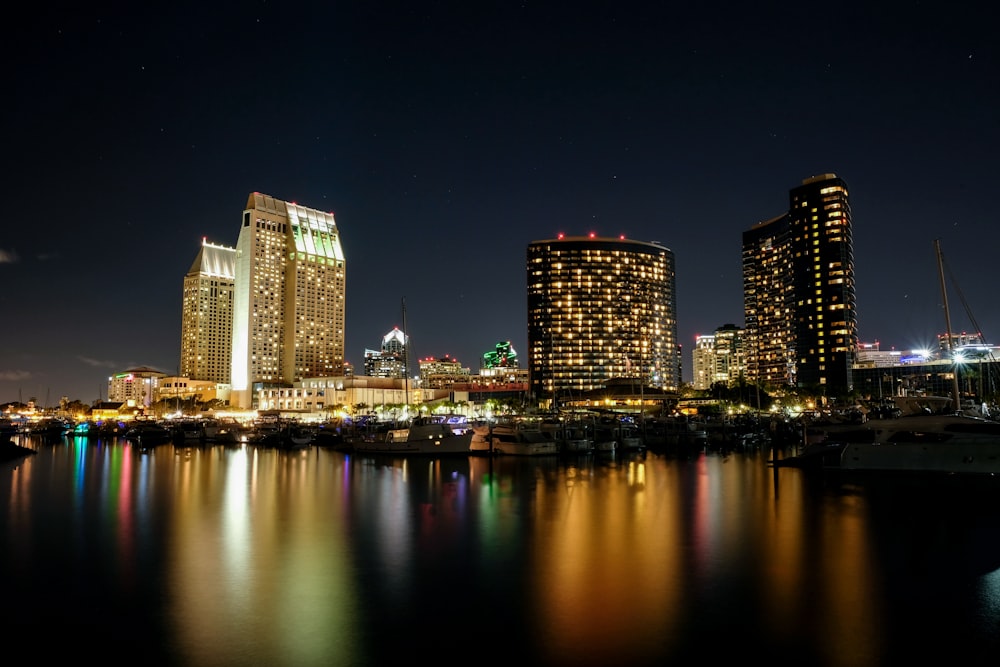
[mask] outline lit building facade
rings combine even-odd
[[[716,381],[725,383],[730,387],[746,379],[746,361],[744,345],[744,330],[732,324],[726,324],[715,331],[714,340],[715,375]]]
[[[408,373],[407,346],[408,338],[398,327],[394,328],[384,336],[379,350],[366,349],[364,356],[364,374],[369,377],[392,378],[405,378]]]
[[[261,388],[289,384],[306,377],[341,376],[344,368],[345,259],[333,214],[307,208],[254,192],[248,199],[236,248],[231,380],[232,384],[231,402],[236,408],[253,409]]]
[[[537,400],[558,402],[573,395],[603,387],[609,379],[640,378],[648,385],[674,391],[679,388],[681,364],[677,336],[674,252],[658,244],[614,238],[590,237],[562,237],[531,242],[527,249],[527,296],[529,393]]]
[[[463,367],[458,361],[447,356],[440,358],[428,358],[418,360],[420,381],[420,386],[425,388],[436,389],[448,388],[457,383],[466,384],[470,382],[471,374],[471,368]]]
[[[697,390],[706,390],[718,382],[731,387],[745,378],[745,358],[743,348],[743,330],[733,324],[726,324],[716,330],[714,334],[697,336],[692,354],[692,387]]]
[[[132,407],[148,408],[156,399],[159,389],[160,380],[167,374],[148,367],[136,367],[116,374],[108,378],[108,401],[127,404]]]
[[[481,370],[486,369],[511,368],[518,368],[519,362],[517,353],[514,349],[509,341],[501,341],[496,344],[494,349],[483,354],[481,366]]]
[[[833,173],[807,178],[789,193],[790,206],[787,213],[754,226],[743,234],[743,266],[747,367],[748,379],[776,387],[782,385],[818,389],[826,395],[846,394],[853,389],[852,371],[857,348],[857,322],[851,213],[847,184]]]
[[[212,244],[203,240],[201,247],[183,282],[181,348],[179,371],[181,376],[197,381],[206,381],[229,387],[232,359],[233,304],[236,249]]]
[[[695,337],[695,342],[692,352],[692,388],[701,391],[709,389],[715,380],[715,335],[699,335]]]

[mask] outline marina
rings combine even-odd
[[[290,450],[244,445],[134,447],[125,440],[68,437],[56,444],[24,440],[36,453],[0,466],[0,493],[8,501],[0,519],[0,581],[6,594],[1,618],[38,661],[56,660],[65,644],[98,647],[104,660],[159,665],[382,665],[447,651],[435,661],[454,665],[486,652],[496,664],[571,666],[691,664],[696,661],[760,660],[768,664],[861,667],[914,663],[993,665],[1000,643],[1000,487],[873,478],[845,481],[770,466],[771,451],[705,452],[686,457],[649,451],[550,456],[399,456],[345,452],[323,447]]]

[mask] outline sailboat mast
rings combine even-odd
[[[940,284],[942,293],[942,299],[946,323],[946,330],[948,350],[951,355],[954,365],[953,376],[953,408],[956,413],[960,411],[960,402],[958,372],[958,363],[955,358],[954,349],[954,341],[952,333],[947,295],[947,291],[943,267],[943,254],[941,248],[939,239],[935,239],[934,243],[938,266]]]
[[[403,334],[403,348],[404,370],[404,379],[406,410],[409,406],[409,345],[407,331],[406,315],[405,296],[401,299]]]

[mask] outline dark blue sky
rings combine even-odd
[[[742,326],[741,232],[787,209],[788,190],[814,174],[836,172],[851,187],[860,337],[902,350],[927,345],[945,328],[932,242],[939,237],[961,293],[949,296],[954,330],[973,330],[964,303],[991,343],[1000,338],[996,301],[997,215],[993,202],[1000,177],[1000,76],[995,29],[988,3],[879,3],[739,5],[699,3],[699,8],[651,7],[652,3],[334,3],[323,9],[283,1],[64,8],[47,4],[12,26],[4,43],[5,223],[0,240],[0,306],[7,317],[0,331],[0,402],[34,397],[53,405],[61,395],[89,402],[106,394],[107,376],[136,364],[177,371],[182,280],[203,239],[234,246],[245,201],[252,190],[336,214],[347,259],[346,358],[355,364],[400,320],[403,297],[413,350],[418,357],[451,355],[472,368],[497,341],[508,340],[526,358],[525,249],[531,241],[563,233],[617,235],[662,243],[676,253],[679,333],[688,380],[693,337],[730,322]]]

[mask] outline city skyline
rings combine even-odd
[[[592,233],[662,244],[676,257],[678,334],[685,381],[689,381],[694,338],[728,323],[744,326],[739,242],[743,231],[786,210],[788,189],[817,174],[836,173],[850,184],[854,218],[859,338],[901,350],[932,346],[945,327],[932,242],[938,237],[963,293],[950,295],[954,331],[971,331],[970,310],[989,343],[999,328],[988,271],[993,258],[995,154],[1000,146],[998,57],[984,9],[837,5],[837,12],[789,4],[767,12],[744,6],[717,17],[711,10],[588,3],[569,12],[557,5],[321,8],[221,5],[161,12],[153,23],[136,13],[60,8],[30,17],[4,46],[15,96],[2,112],[11,129],[9,201],[19,201],[0,241],[0,306],[9,317],[0,334],[0,402],[34,398],[53,404],[62,396],[89,402],[105,394],[108,375],[136,365],[177,373],[180,354],[182,280],[203,240],[234,247],[246,194],[255,191],[336,215],[346,259],[345,357],[356,369],[385,333],[402,324],[398,305],[404,297],[415,357],[451,357],[472,368],[500,341],[509,339],[526,365],[525,249],[534,240]]]

